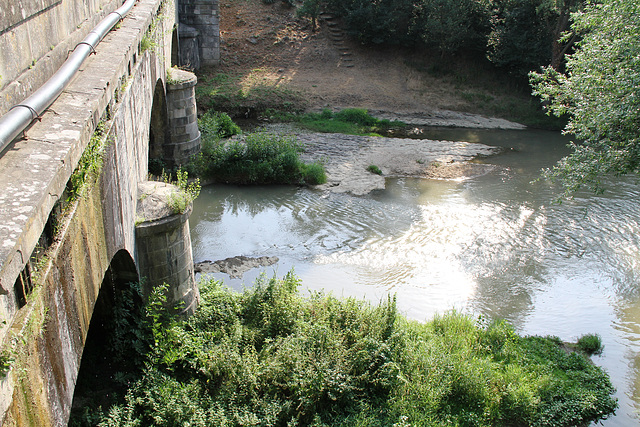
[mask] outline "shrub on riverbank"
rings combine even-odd
[[[146,367],[140,378],[130,385],[123,404],[111,408],[102,425],[314,425],[318,426],[465,425],[492,426],[521,425],[581,425],[608,417],[617,405],[608,376],[579,353],[567,353],[557,338],[519,337],[509,325],[499,322],[486,326],[456,312],[436,317],[428,324],[411,321],[398,314],[392,297],[375,307],[356,299],[340,299],[317,292],[304,299],[298,293],[299,280],[291,273],[280,280],[263,278],[243,293],[232,292],[213,280],[201,283],[201,305],[193,317],[183,322],[167,315],[158,292],[147,309],[147,325],[151,330]]]
[[[301,184],[314,185],[326,183],[326,176],[323,165],[319,163],[306,164],[300,160],[299,155],[305,149],[293,137],[264,133],[249,133],[238,139],[226,140],[222,138],[241,133],[240,128],[224,113],[208,112],[199,119],[202,141],[201,153],[194,158],[190,168],[199,176],[209,181],[242,184]]]

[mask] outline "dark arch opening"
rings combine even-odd
[[[179,24],[174,26],[172,34],[172,38],[171,61],[171,65],[180,65],[180,61],[179,38],[178,33]]]
[[[115,336],[117,327],[127,321],[128,311],[133,312],[142,307],[142,299],[135,290],[138,282],[138,274],[135,264],[128,251],[120,250],[114,256],[104,276],[98,297],[95,304],[75,388],[69,425],[82,425],[86,417],[85,408],[108,408],[121,398],[122,384],[117,381],[117,373],[127,368],[122,364],[123,355],[117,341],[120,337]]]
[[[155,88],[151,113],[149,139],[148,173],[158,176],[162,173],[163,169],[167,169],[167,164],[165,160],[165,151],[170,141],[165,91],[162,80],[158,79]]]

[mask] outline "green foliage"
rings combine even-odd
[[[385,44],[396,44],[409,47],[422,46],[444,53],[471,52],[486,56],[495,64],[519,75],[549,63],[555,39],[568,24],[564,11],[582,0],[562,0],[558,1],[538,0],[381,0],[377,1],[357,0],[327,0],[326,8],[341,16],[349,32],[364,43]],[[303,3],[303,9],[309,1],[310,7],[317,0],[308,0]]]
[[[322,0],[304,0],[302,4],[296,10],[296,17],[306,17],[311,19],[312,23],[312,28],[314,32],[317,25],[317,19],[320,13],[322,5]]]
[[[488,32],[490,17],[488,2],[476,0],[419,0],[415,6],[411,32],[421,38],[426,45],[437,48],[443,52],[456,52],[463,49],[484,51],[486,44],[486,37]]]
[[[188,172],[178,168],[176,171],[176,177],[177,181],[173,183],[178,187],[178,190],[170,194],[167,201],[169,206],[175,214],[183,214],[187,209],[198,196],[201,190],[199,177],[189,183]],[[166,183],[171,181],[170,177],[165,178]]]
[[[327,178],[325,168],[322,162],[317,161],[312,163],[300,165],[302,181],[307,184],[312,185],[318,185],[323,184],[327,182]]]
[[[380,44],[384,43],[406,45],[412,45],[413,42],[408,30],[414,10],[414,4],[408,0],[383,0],[379,1],[355,0],[340,1],[336,0],[328,0],[328,9],[341,16],[349,33],[357,38],[361,42],[369,44]]]
[[[4,378],[7,374],[11,368],[15,360],[15,356],[12,351],[4,347],[0,353],[0,379]]]
[[[640,172],[640,134],[639,130],[640,116],[640,51],[640,4],[632,0],[607,0],[587,6],[584,12],[573,15],[574,27],[582,36],[575,53],[568,58],[564,75],[549,67],[530,76],[535,95],[539,95],[547,105],[549,113],[558,116],[568,115],[568,123],[564,132],[574,135],[579,142],[572,143],[572,154],[560,160],[554,168],[543,173],[545,177],[563,183],[567,197],[585,185],[598,193],[602,191],[601,178],[608,174],[620,175]]]
[[[149,33],[145,33],[145,34],[141,40],[140,45],[140,52],[143,53],[148,50],[155,50],[158,46],[156,42],[154,41],[153,36]]]
[[[143,303],[140,284],[134,283],[127,284],[116,284],[100,294],[89,335],[85,343],[81,368],[75,388],[74,403],[68,423],[69,427],[96,426],[103,420],[110,406],[122,401],[127,387],[139,379],[150,359],[149,352],[155,346],[147,313],[148,309]],[[107,316],[99,309],[109,307]],[[77,405],[78,400],[84,403],[82,407]],[[153,306],[155,295],[149,303]]]
[[[105,138],[106,132],[105,123],[99,123],[81,157],[77,167],[72,174],[67,185],[68,197],[68,203],[81,196],[85,190],[96,181],[102,168],[104,151],[106,144]]]
[[[198,119],[198,125],[203,139],[209,139],[224,138],[243,133],[240,128],[230,117],[227,113],[209,110]]]
[[[580,337],[577,342],[576,347],[581,351],[589,355],[598,354],[602,353],[603,349],[602,341],[599,335],[595,334],[587,334]]]
[[[367,167],[367,171],[378,175],[382,175],[382,170],[377,166],[372,164]]]
[[[263,133],[253,133],[244,135],[243,139],[221,140],[203,135],[202,153],[194,160],[199,174],[217,182],[228,182],[243,184],[305,184],[314,185],[326,182],[326,177],[323,166],[319,163],[308,165],[304,164],[299,158],[299,154],[303,151],[303,146],[292,137]]]
[[[550,63],[554,34],[550,29],[558,18],[555,3],[544,0],[532,0],[528,1],[512,0],[499,0],[492,2],[491,30],[488,37],[487,50],[487,56],[491,62],[498,66],[519,74],[526,73],[539,67]]]
[[[193,316],[183,322],[169,316],[161,289],[153,295],[147,312],[149,328],[153,331],[148,361],[141,377],[130,385],[122,404],[112,407],[100,426],[145,425],[200,425],[204,426],[277,425],[359,426],[364,425],[476,425],[480,426],[579,425],[607,418],[617,407],[607,375],[580,354],[565,352],[554,338],[520,337],[504,321],[481,327],[471,318],[455,313],[437,316],[427,324],[407,320],[398,314],[394,297],[374,306],[357,299],[340,299],[318,292],[305,299],[297,293],[300,282],[291,272],[281,279],[259,278],[254,287],[237,294],[211,279],[200,283],[201,305]]]

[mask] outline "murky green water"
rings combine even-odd
[[[365,297],[376,302],[390,292],[397,294],[399,309],[409,316],[420,320],[452,308],[487,317],[508,319],[522,334],[556,335],[570,341],[586,333],[600,333],[605,345],[604,354],[593,359],[611,374],[621,404],[617,415],[604,423],[608,426],[637,425],[636,411],[640,408],[640,186],[635,178],[611,179],[603,196],[581,193],[574,200],[558,205],[552,204],[555,189],[546,182],[532,183],[542,167],[550,166],[566,152],[565,140],[553,132],[441,130],[430,133],[431,138],[463,140],[507,147],[506,153],[486,161],[503,167],[497,172],[467,181],[444,181],[409,179],[388,179],[386,189],[361,198],[290,187],[252,187],[214,186],[203,189],[190,220],[195,261],[223,259],[234,256],[278,256],[280,263],[262,270],[281,275],[294,268],[306,288],[327,290],[339,295]],[[231,280],[224,274],[216,275],[237,290],[252,283],[262,269],[248,272],[242,280]]]

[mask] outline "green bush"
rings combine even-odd
[[[589,355],[600,354],[603,350],[603,345],[600,336],[596,334],[587,334],[582,336],[578,339],[576,347],[581,351]]]
[[[318,163],[306,165],[299,159],[299,155],[303,150],[303,146],[292,137],[259,132],[244,135],[243,139],[226,140],[214,139],[207,137],[203,138],[202,152],[194,161],[198,174],[216,182],[220,182],[244,184],[308,184],[312,185],[326,183],[323,166]]]
[[[230,117],[227,113],[209,110],[198,119],[198,126],[201,132],[202,139],[210,139],[230,137],[231,136],[242,133],[240,128]]]
[[[358,124],[365,126],[374,126],[379,121],[372,116],[371,117],[366,109],[356,108],[348,108],[340,111],[334,115],[334,118],[339,121]]]
[[[323,184],[327,182],[327,178],[324,166],[321,162],[315,162],[310,164],[303,164],[301,167],[302,180],[309,185],[316,185]]]
[[[503,321],[482,328],[471,318],[454,312],[438,316],[428,323],[411,322],[397,313],[395,298],[389,298],[376,307],[357,299],[340,299],[317,292],[305,299],[298,294],[299,280],[291,272],[282,279],[259,278],[254,287],[237,294],[211,279],[200,283],[201,305],[195,314],[184,322],[166,316],[160,292],[154,295],[147,311],[154,339],[144,373],[129,388],[122,404],[112,407],[101,425],[229,425],[314,425],[318,426],[463,425],[494,426],[579,425],[607,418],[617,406],[608,376],[579,353],[567,353],[554,338],[520,337]]]
[[[415,3],[413,11],[413,17],[410,32],[418,36],[426,45],[444,52],[454,53],[463,49],[483,52],[486,46],[486,37],[489,30],[490,19],[489,2],[474,0],[420,0]]]

